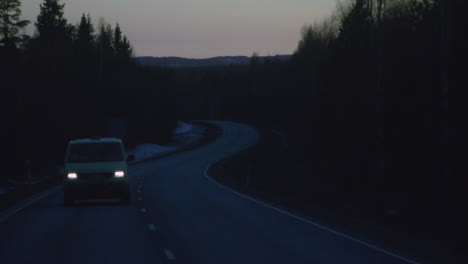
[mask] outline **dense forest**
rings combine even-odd
[[[355,204],[365,208],[393,209],[414,221],[429,237],[431,232],[439,232],[452,238],[465,233],[463,204],[467,197],[461,188],[466,171],[463,161],[465,141],[461,136],[465,130],[464,120],[465,104],[460,101],[464,94],[455,91],[463,91],[466,86],[464,62],[467,58],[467,22],[461,18],[468,5],[466,1],[397,0],[392,1],[353,0],[341,4],[334,16],[320,24],[305,27],[296,53],[294,62],[304,95],[310,99],[307,110],[310,126],[306,132],[315,166],[308,172],[320,175],[318,181],[330,186],[345,199],[356,200]],[[444,223],[453,228],[429,229],[429,226]]]
[[[2,138],[4,142],[4,154],[8,156],[5,172],[0,176],[2,180],[9,178],[24,179],[29,172],[36,176],[56,173],[56,167],[62,163],[67,142],[71,139],[93,136],[106,136],[108,121],[115,118],[127,123],[127,145],[150,141],[161,143],[167,142],[170,138],[175,122],[173,97],[169,88],[172,82],[171,73],[164,70],[149,70],[140,68],[133,61],[133,50],[129,41],[122,31],[119,24],[112,26],[103,19],[95,26],[88,15],[83,14],[81,21],[74,26],[64,18],[65,6],[58,0],[44,0],[40,6],[40,11],[34,24],[36,33],[32,36],[22,35],[23,29],[32,22],[21,20],[21,6],[19,0],[0,0],[0,16],[3,20],[0,24],[0,64],[2,100]]]

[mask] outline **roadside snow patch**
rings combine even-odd
[[[181,121],[177,121],[177,127],[173,130],[174,135],[173,140],[174,142],[169,145],[163,146],[160,145],[147,143],[136,146],[134,149],[128,150],[127,155],[127,159],[129,156],[133,156],[132,160],[127,162],[130,164],[158,157],[174,151],[180,149],[189,144],[193,144],[193,141],[196,140],[196,136],[193,135],[193,132],[197,130],[197,127],[192,125],[192,124]]]
[[[192,124],[189,124],[181,121],[177,121],[177,126],[175,130],[174,129],[174,134],[177,135],[190,133],[192,130]]]
[[[147,143],[147,144],[138,145],[134,150],[128,152],[127,155],[134,154],[135,156],[135,162],[151,158],[157,156],[157,155],[162,153],[167,152],[174,150],[174,148],[165,146],[161,146],[156,144],[151,144]]]

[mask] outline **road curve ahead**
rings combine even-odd
[[[224,129],[222,136],[214,142],[197,149],[133,166],[129,170],[132,187],[132,202],[128,205],[98,201],[81,203],[72,207],[64,207],[62,201],[63,193],[60,187],[52,190],[42,198],[0,222],[0,263],[100,263],[131,263],[194,263],[201,264],[246,263],[300,263],[315,264],[336,263],[379,264],[414,263],[332,230],[326,230],[321,227],[235,193],[215,183],[205,176],[205,170],[211,164],[238,152],[254,144],[258,138],[257,132],[248,126],[227,122],[215,122]]]

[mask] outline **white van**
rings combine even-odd
[[[73,204],[75,200],[98,198],[119,198],[125,203],[130,201],[130,194],[129,179],[127,173],[127,163],[125,159],[124,149],[121,140],[109,138],[93,138],[89,139],[84,139],[74,140],[69,143],[65,163],[65,167],[66,177],[64,181],[64,204],[69,205]]]

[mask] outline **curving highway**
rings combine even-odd
[[[210,264],[233,263],[306,263],[311,264],[340,263],[375,264],[417,263],[387,251],[272,207],[237,193],[218,184],[204,174],[209,165],[249,147],[257,141],[258,135],[254,129],[238,123],[216,122],[223,130],[223,134],[215,141],[200,148],[132,166],[129,170],[132,188],[132,203],[125,205],[107,201],[84,202],[72,207],[63,207],[63,193],[60,187],[52,189],[0,220],[0,263],[97,263],[101,264],[132,263],[187,263]]]

